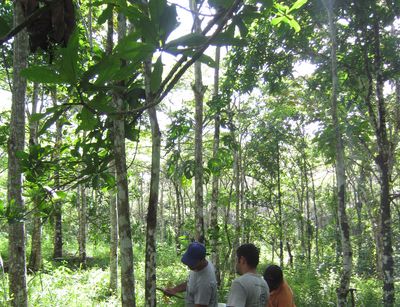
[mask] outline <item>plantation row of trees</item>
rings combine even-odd
[[[120,292],[122,306],[137,306],[138,302],[134,246],[145,246],[145,279],[138,281],[144,289],[144,306],[157,305],[157,251],[161,245],[173,246],[178,255],[190,239],[205,242],[216,267],[221,289],[229,284],[234,274],[235,248],[245,242],[257,242],[267,260],[289,269],[304,266],[321,278],[333,275],[337,306],[347,306],[355,278],[381,280],[381,304],[395,307],[395,284],[400,245],[395,239],[400,230],[398,147],[400,123],[399,1],[367,1],[303,0],[280,2],[269,0],[219,0],[176,2],[162,0],[138,1],[113,0],[74,2],[67,0],[56,0],[40,5],[38,1],[1,2],[0,32],[2,51],[1,87],[12,93],[12,109],[0,113],[1,167],[0,194],[1,231],[8,234],[8,250],[0,252],[6,255],[9,291],[7,299],[12,306],[28,306],[27,274],[43,270],[43,247],[46,236],[52,236],[53,260],[67,259],[65,245],[76,237],[78,242],[78,259],[84,269],[88,263],[88,244],[106,240],[110,249],[109,269],[111,294]],[[177,13],[191,18],[191,29],[182,35]],[[296,305],[328,304],[299,297]],[[308,64],[312,71],[301,72]]]

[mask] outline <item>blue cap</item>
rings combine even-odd
[[[198,242],[193,242],[188,246],[187,250],[183,255],[181,259],[182,263],[190,267],[194,267],[197,263],[199,261],[205,258],[206,254],[206,249],[204,245]]]

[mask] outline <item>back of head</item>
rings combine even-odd
[[[272,291],[276,289],[280,286],[283,281],[283,274],[282,270],[279,266],[275,265],[271,265],[266,268],[266,269],[263,275],[263,276],[269,287],[270,291]]]
[[[256,268],[259,262],[259,250],[255,245],[251,243],[247,243],[240,246],[238,248],[236,253],[238,258],[243,257],[245,258],[248,265],[253,268]]]

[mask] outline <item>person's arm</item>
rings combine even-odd
[[[178,293],[186,291],[187,287],[187,281],[184,282],[172,288],[167,288],[163,289],[164,294],[168,296],[172,296],[177,294],[175,293]]]

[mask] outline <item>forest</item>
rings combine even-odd
[[[180,260],[191,240],[202,242],[207,247],[207,259],[215,265],[218,284],[218,302],[225,302],[235,273],[235,250],[241,243],[254,243],[260,250],[259,274],[270,264],[279,264],[299,306],[400,306],[400,194],[400,46],[400,0],[4,0],[0,2],[0,269],[0,306],[185,306],[183,298],[165,296],[162,290],[188,278],[188,269]]]

